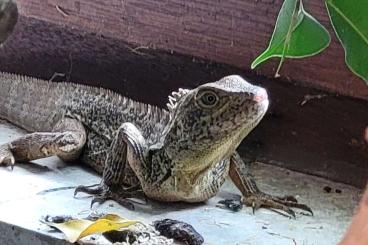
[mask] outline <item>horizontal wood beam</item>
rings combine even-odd
[[[166,50],[228,64],[235,66],[249,72],[250,64],[255,57],[267,47],[277,15],[283,0],[241,0],[221,1],[199,0],[173,0],[167,1],[145,0],[48,0],[41,3],[37,0],[18,0],[23,15],[43,20],[48,22],[80,29],[86,31],[115,38],[145,48]],[[335,93],[368,99],[368,87],[364,82],[349,71],[344,62],[344,53],[332,30],[324,3],[320,0],[310,0],[305,2],[305,8],[326,26],[332,35],[332,42],[329,48],[321,54],[314,57],[297,60],[287,60],[282,70],[283,79],[289,79],[300,84],[324,89]],[[257,69],[257,73],[270,77],[274,75],[277,61],[268,62]]]
[[[368,101],[338,96],[310,88],[297,86],[293,83],[268,80],[261,76],[255,76],[239,68],[189,56],[152,49],[136,48],[120,39],[85,31],[65,25],[60,25],[47,21],[21,15],[17,27],[0,52],[0,70],[49,79],[56,73],[63,73],[66,77],[59,77],[55,80],[74,81],[112,89],[136,100],[161,106],[166,104],[168,94],[179,87],[191,88],[203,83],[213,81],[230,74],[239,74],[247,78],[252,82],[266,87],[270,93],[271,108],[261,123],[241,145],[240,154],[250,161],[257,160],[363,187],[368,177],[368,150],[363,138],[363,133],[368,121]],[[305,99],[305,104],[301,105]]]

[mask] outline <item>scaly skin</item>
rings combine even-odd
[[[103,175],[102,182],[98,185],[77,187],[76,192],[85,192],[95,195],[94,201],[100,202],[111,198],[128,207],[134,208],[125,198],[136,196],[142,193],[152,199],[170,202],[174,201],[201,202],[207,200],[217,194],[228,174],[243,194],[242,202],[256,209],[261,206],[280,209],[294,216],[291,206],[312,212],[307,206],[300,204],[292,197],[274,197],[263,193],[259,190],[249,174],[244,169],[244,164],[235,149],[251,130],[257,125],[264,115],[269,103],[266,91],[260,87],[252,85],[237,75],[225,77],[216,82],[202,85],[192,90],[180,90],[169,97],[168,110],[162,110],[152,106],[133,101],[107,90],[72,84],[62,83],[58,84],[4,73],[0,76],[0,86],[8,89],[10,97],[0,92],[0,96],[5,104],[0,107],[0,116],[22,127],[35,132],[0,147],[0,163],[13,165],[17,161],[33,160],[55,154],[65,160],[80,159]],[[33,99],[41,91],[49,96]]]

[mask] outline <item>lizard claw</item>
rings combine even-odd
[[[252,206],[251,204],[252,208],[252,213],[255,214],[255,211],[259,209],[261,206],[261,202],[257,200],[258,201],[252,201]]]
[[[290,196],[280,197],[276,197],[260,192],[258,192],[246,197],[244,195],[241,200],[243,204],[247,205],[252,207],[253,214],[254,212],[261,207],[272,209],[280,210],[288,214],[290,217],[295,218],[296,216],[295,212],[290,208],[297,208],[306,211],[312,215],[313,217],[313,211],[307,205],[298,203],[295,197]]]
[[[135,210],[135,207],[133,203],[129,200],[123,197],[118,199],[113,198],[112,196],[107,193],[102,195],[94,197],[91,202],[91,207],[90,205],[91,209],[95,203],[102,204],[110,199],[115,200],[115,201],[129,210]]]
[[[76,197],[79,192],[81,192],[93,195],[100,194],[104,191],[103,190],[100,184],[93,184],[95,185],[85,186],[81,185],[77,187],[76,188],[74,192],[74,197]]]
[[[125,198],[127,198],[132,197],[133,193],[140,190],[136,190],[136,187],[129,188],[125,189],[117,190],[116,191],[114,187],[114,191],[110,190],[110,187],[103,183],[99,184],[96,184],[88,186],[84,186],[82,185],[77,187],[74,192],[74,197],[80,192],[86,193],[94,196],[91,202],[91,209],[95,203],[102,204],[106,201],[109,200],[113,200],[117,202],[121,205],[125,207],[130,210],[134,210],[135,209],[134,204],[129,200]]]
[[[99,197],[94,197],[91,202],[90,207],[91,209],[95,203],[102,204],[106,201],[106,198],[102,197],[101,197],[97,196]]]
[[[2,144],[4,145],[0,145],[0,165],[4,165],[12,167],[11,168],[11,170],[13,170],[15,163],[15,159],[12,152],[11,152],[10,148],[8,144]]]
[[[290,195],[285,195],[287,196],[279,197],[274,197],[280,200],[287,201],[291,202],[298,203],[298,201],[295,197]]]

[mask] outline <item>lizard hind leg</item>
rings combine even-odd
[[[75,189],[74,196],[81,192],[94,196],[91,203],[91,208],[94,203],[99,203],[101,204],[108,200],[113,200],[117,202],[128,209],[133,210],[134,206],[133,201],[126,198],[139,198],[144,196],[139,180],[128,162],[128,154],[130,141],[136,138],[136,133],[139,134],[138,129],[133,125],[129,123],[124,123],[118,130],[110,147],[107,152],[107,156],[105,163],[102,179],[100,184],[85,186],[79,186]],[[144,147],[142,143],[139,147],[137,148]]]
[[[53,131],[61,133],[64,135],[58,140],[57,149],[56,155],[60,158],[65,161],[72,161],[77,159],[80,155],[86,142],[87,134],[85,129],[82,123],[74,119],[64,118],[57,123],[54,127]]]
[[[51,156],[58,156],[64,160],[70,161],[76,159],[79,155],[84,145],[86,137],[86,133],[82,124],[76,120],[67,118],[65,118],[57,123],[53,131],[51,132],[37,132],[25,135],[6,144],[0,145],[0,165],[9,165],[13,167],[15,162],[26,162]]]

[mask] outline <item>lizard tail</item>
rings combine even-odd
[[[34,78],[12,74],[0,72],[0,118],[4,119],[20,127],[32,132],[37,131],[50,131],[57,120],[58,110],[58,103],[63,95],[63,91],[59,91],[58,84]]]

